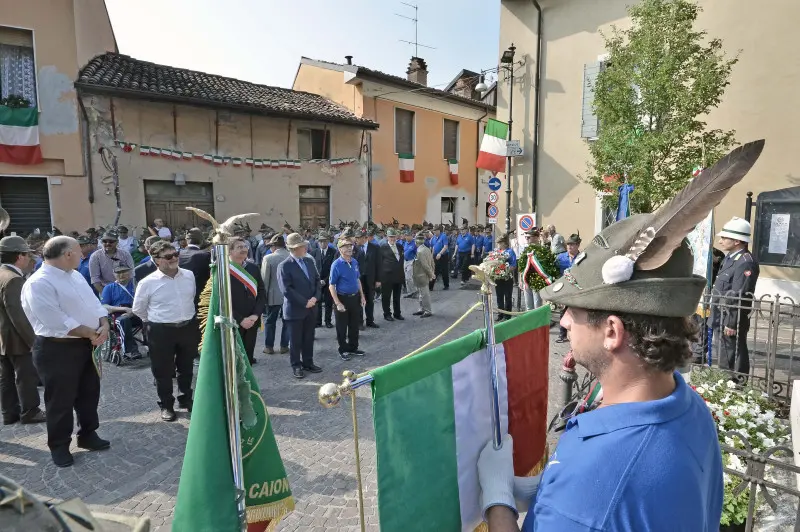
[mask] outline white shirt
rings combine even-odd
[[[169,277],[158,269],[137,284],[132,307],[132,311],[144,321],[155,323],[177,323],[192,319],[195,314],[194,300],[196,287],[194,274],[190,270],[179,268],[175,277]]]
[[[99,326],[99,319],[108,315],[82,274],[75,270],[67,272],[46,263],[30,277],[23,287],[21,296],[23,309],[34,330],[36,335],[46,337],[71,338],[68,332],[82,325],[96,330]]]
[[[162,228],[157,229],[157,235],[163,239],[170,239],[172,235],[172,234],[169,228],[165,227],[160,227]]]

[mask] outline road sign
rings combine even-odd
[[[488,218],[487,221],[488,224],[497,224],[498,219],[495,217],[491,217],[493,218]]]
[[[488,196],[488,202],[493,205],[497,203],[499,198],[498,194],[495,192],[491,192]]]
[[[522,214],[517,214],[517,255],[520,256],[529,243],[528,240],[528,236],[524,233],[535,226],[536,213],[524,213]]]
[[[488,217],[493,218],[497,217],[499,210],[496,205],[490,205],[487,211]]]
[[[495,176],[492,176],[488,181],[488,186],[491,191],[497,191],[501,189],[502,183],[500,179]]]
[[[506,143],[507,153],[507,157],[517,157],[523,155],[523,150],[520,144],[520,140],[508,140]]]
[[[519,215],[518,224],[519,229],[523,231],[527,231],[534,227],[534,220],[531,214],[525,214],[523,215]]]

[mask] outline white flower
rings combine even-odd
[[[771,420],[775,419],[775,415],[774,412],[770,411],[766,411],[763,415],[767,420]]]
[[[704,387],[700,386],[696,388],[697,393],[698,393],[702,395],[706,393],[706,389]]]
[[[776,446],[776,442],[773,440],[767,437],[764,437],[763,440],[765,447],[770,448]]]
[[[728,381],[727,383],[727,387],[730,389],[735,389],[736,385],[733,381]]]
[[[771,434],[772,434],[776,431],[775,430],[774,426],[770,424],[771,425],[767,425],[766,430]]]
[[[730,468],[737,471],[744,472],[745,470],[745,466],[737,455],[731,454],[729,457],[729,464]]]
[[[750,421],[748,421],[747,424],[748,429],[752,429],[756,427],[756,424],[754,422]]]
[[[742,426],[746,426],[747,422],[744,418],[738,418],[737,421],[738,424]]]
[[[726,445],[733,447],[735,443],[733,439],[729,436],[725,436],[724,441]]]

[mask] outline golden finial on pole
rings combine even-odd
[[[225,244],[228,238],[234,235],[235,231],[235,225],[242,220],[246,218],[261,216],[259,213],[250,213],[234,215],[230,217],[221,224],[217,222],[215,218],[206,211],[193,207],[186,207],[186,209],[194,212],[197,216],[210,222],[212,226],[214,235],[213,240],[213,244]]]
[[[483,293],[491,293],[492,289],[496,284],[489,276],[489,272],[493,266],[501,264],[501,261],[491,261],[485,260],[479,265],[470,265],[469,269],[473,272],[473,276],[482,282],[481,291]]]

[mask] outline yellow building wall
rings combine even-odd
[[[334,176],[325,173],[320,165],[304,162],[301,169],[259,169],[250,167],[216,166],[201,161],[140,156],[137,149],[127,154],[114,147],[119,162],[120,192],[123,206],[120,223],[131,226],[145,226],[145,209],[144,180],[173,181],[175,172],[185,174],[187,182],[213,183],[215,216],[220,220],[239,213],[260,213],[259,217],[248,220],[252,228],[265,223],[277,229],[287,220],[296,228],[299,224],[299,186],[331,186],[331,220],[366,220],[367,204],[366,172],[363,164],[357,163],[337,168]],[[321,127],[322,124],[241,114],[186,106],[113,98],[113,106],[117,140],[162,148],[245,158],[297,159],[297,127]],[[97,153],[98,146],[113,146],[115,138],[111,125],[112,98],[104,96],[86,96],[85,104],[90,115],[92,146],[92,163],[95,175],[96,198],[93,223],[103,225],[112,223],[117,212],[112,186],[100,184],[98,176],[108,175]],[[356,128],[328,125],[331,135],[331,157],[358,157],[362,131]]]

